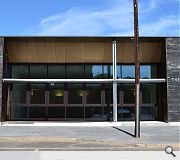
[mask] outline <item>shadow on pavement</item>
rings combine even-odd
[[[121,129],[116,127],[111,127],[113,128],[124,133],[133,137],[135,137],[135,135]]]

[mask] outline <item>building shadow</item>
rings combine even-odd
[[[126,134],[130,136],[135,137],[135,135],[128,132],[119,128],[113,126],[112,128],[113,128]]]

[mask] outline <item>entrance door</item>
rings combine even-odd
[[[140,91],[140,110],[141,114],[140,116],[141,120],[157,120],[158,118],[158,107],[156,101],[156,84],[141,84]],[[119,92],[121,93],[120,100],[120,110],[118,107],[118,119],[121,120],[134,120],[135,118],[135,93],[134,84],[123,84],[120,89]]]

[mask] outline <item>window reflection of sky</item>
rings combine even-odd
[[[135,66],[131,65],[123,65],[122,68],[122,78],[130,78],[130,79],[135,77]]]
[[[92,69],[93,75],[94,78],[96,76],[102,74],[102,66],[100,65],[93,65]]]
[[[140,78],[151,78],[151,66],[149,65],[142,65],[144,66],[140,66]]]

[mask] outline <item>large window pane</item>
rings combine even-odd
[[[117,65],[116,68],[117,79],[120,78],[122,78],[121,73],[121,65]],[[113,78],[113,66],[111,64],[110,69],[110,74],[111,76],[109,77]]]
[[[65,118],[65,107],[48,107],[48,118]]]
[[[50,84],[49,87],[49,91],[50,89],[49,94],[49,103],[52,104],[63,104],[64,94],[63,84]]]
[[[84,118],[84,107],[67,107],[66,110],[66,117],[69,118]]]
[[[67,78],[75,79],[79,79],[84,78],[84,65],[67,65]]]
[[[122,119],[127,118],[132,118],[134,111],[134,107],[118,107],[117,114],[118,112],[118,119],[124,118]]]
[[[150,107],[143,107],[142,105],[141,110],[141,120],[155,120],[157,115],[157,107],[154,106]]]
[[[135,107],[121,107],[123,108],[119,108],[118,113],[119,114],[121,114],[121,118],[122,118],[125,119],[123,118],[128,119],[134,119],[135,115]]]
[[[48,65],[48,78],[57,79],[62,79],[66,78],[65,75],[65,65]]]
[[[95,119],[102,119],[103,117],[103,107],[86,107],[85,110],[85,116],[86,118]]]
[[[86,78],[87,78],[94,79],[92,78],[96,79],[100,78],[100,80],[103,76],[103,74],[102,65],[86,65],[85,68],[85,74]],[[106,69],[107,71],[107,68]]]
[[[127,104],[134,104],[135,102],[135,94],[134,85],[123,85],[124,99],[124,103]]]
[[[122,65],[122,78],[132,79],[135,78],[135,66],[133,65]]]
[[[142,103],[156,103],[156,84],[141,84],[142,98]]]
[[[29,118],[45,118],[46,116],[46,108],[44,107],[29,107]]]
[[[22,106],[24,107],[12,105],[11,108],[11,118],[10,116],[11,119],[16,118],[27,118],[27,107]]]
[[[14,78],[20,78],[18,79],[23,78],[29,78],[28,74],[29,76],[29,72],[28,65],[12,65],[12,73],[11,77]]]
[[[13,84],[12,91],[12,103],[26,103],[26,93],[27,87],[26,89],[26,84]]]
[[[39,79],[43,78],[47,78],[47,66],[45,65],[30,65],[30,78],[38,78],[36,79],[40,78]]]
[[[31,103],[34,104],[44,104],[45,102],[45,85],[43,84],[31,84]]]
[[[69,84],[68,87],[68,103],[71,104],[82,104],[82,98],[83,94],[82,85],[80,84]]]
[[[140,78],[150,79],[151,77],[151,66],[149,65],[143,65],[141,66],[140,67]]]
[[[87,104],[101,104],[101,85],[99,84],[88,84],[86,85],[87,91]]]

